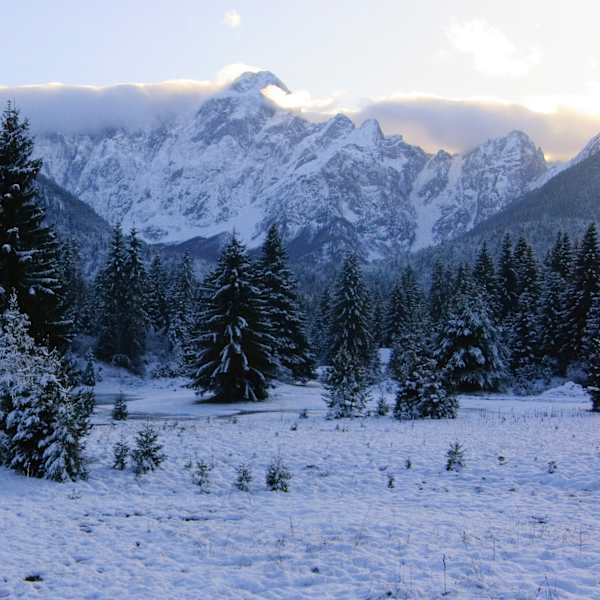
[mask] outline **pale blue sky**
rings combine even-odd
[[[308,110],[323,106],[338,109],[367,107],[374,101],[401,99],[408,95],[434,95],[446,100],[494,99],[513,102],[538,112],[561,111],[600,119],[600,3],[595,0],[477,0],[304,0],[300,2],[265,0],[105,0],[101,2],[76,0],[0,0],[3,23],[0,44],[3,58],[0,85],[8,86],[47,83],[108,85],[127,82],[151,83],[175,79],[215,80],[217,72],[230,63],[242,63],[272,70],[292,89],[304,91],[298,103]]]

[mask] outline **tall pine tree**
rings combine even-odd
[[[280,236],[276,226],[272,225],[269,229],[262,250],[262,254],[258,267],[258,284],[262,289],[276,343],[276,353],[280,364],[294,379],[307,380],[313,376],[314,366],[313,357],[309,350],[305,329],[305,321],[300,309],[295,280],[287,265],[287,256]]]
[[[149,323],[155,332],[161,333],[167,330],[169,325],[169,306],[167,298],[167,280],[165,272],[162,265],[160,254],[156,253],[153,257],[149,268],[147,280],[147,308]]]
[[[503,379],[505,368],[502,346],[495,326],[491,318],[489,309],[480,295],[470,285],[454,299],[447,320],[442,326],[438,335],[436,357],[440,368],[444,371],[451,388],[459,390],[496,390]]]
[[[18,111],[10,102],[1,117],[0,128],[0,310],[4,310],[12,293],[16,293],[19,305],[31,321],[31,333],[37,341],[65,351],[71,340],[71,324],[65,314],[66,307],[57,259],[58,245],[54,232],[43,224],[44,212],[37,199],[36,179],[41,167],[41,161],[32,158],[33,142],[29,134],[29,122],[21,119]]]
[[[129,360],[134,369],[138,371],[142,370],[142,362],[146,349],[146,331],[148,318],[146,310],[146,288],[147,284],[146,273],[141,254],[141,245],[136,230],[132,229],[129,236],[126,259],[124,267],[125,281],[125,304],[122,341],[123,345],[122,352]]]
[[[371,369],[373,364],[375,351],[370,330],[370,298],[362,276],[357,256],[351,253],[345,260],[333,294],[329,323],[329,355],[331,360],[342,351],[352,358],[354,363],[359,365],[367,371]]]
[[[8,467],[27,476],[42,477],[59,481],[85,477],[85,468],[83,458],[84,438],[89,431],[89,418],[93,408],[93,396],[88,392],[77,392],[70,387],[68,376],[57,352],[35,344],[29,333],[30,324],[27,316],[20,312],[15,293],[2,316],[0,332],[0,459]]]
[[[255,284],[256,272],[247,255],[245,248],[234,235],[221,255],[216,269],[207,281],[208,293],[199,330],[193,344],[195,355],[191,362],[193,369],[193,387],[201,393],[210,392],[214,401],[225,402],[253,401],[264,400],[268,394],[268,383],[277,368],[274,352],[275,340],[270,334],[270,324],[267,319],[266,307],[260,290]]]
[[[99,358],[110,361],[116,356],[123,354],[124,344],[124,327],[127,304],[126,250],[121,225],[116,225],[113,231],[113,235],[106,263],[98,277],[97,288],[100,298],[99,330],[96,349],[96,353]]]
[[[596,225],[592,223],[588,228],[578,248],[567,298],[568,320],[571,332],[570,359],[582,358],[583,342],[588,315],[594,297],[600,290],[600,250],[598,244],[598,237]]]

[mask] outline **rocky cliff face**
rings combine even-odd
[[[516,132],[488,142],[463,155],[452,156],[442,151],[432,156],[398,136],[383,136],[377,121],[367,121],[357,128],[350,119],[340,114],[323,123],[313,123],[276,106],[261,93],[267,86],[277,86],[287,93],[285,85],[269,72],[243,75],[226,90],[206,101],[192,118],[180,118],[157,128],[139,131],[115,130],[93,135],[49,135],[37,138],[37,152],[44,160],[44,173],[85,202],[108,221],[137,227],[146,241],[169,243],[199,237],[210,238],[235,229],[251,247],[259,244],[268,225],[276,222],[300,254],[332,255],[350,246],[361,251],[366,258],[384,257],[399,251],[415,249],[457,236],[506,206],[540,179],[547,169],[542,153],[524,133]]]

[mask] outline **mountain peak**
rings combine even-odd
[[[247,93],[258,92],[271,85],[278,87],[286,93],[290,93],[290,91],[284,83],[275,75],[269,71],[260,71],[256,72],[245,72],[235,79],[231,85],[231,89],[239,93]]]

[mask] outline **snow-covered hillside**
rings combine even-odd
[[[110,130],[102,134],[48,135],[37,138],[37,151],[44,160],[44,173],[78,196],[110,222],[123,221],[126,226],[137,226],[146,241],[175,242],[198,236],[207,238],[236,229],[251,246],[256,246],[269,223],[278,222],[289,241],[297,240],[303,252],[329,253],[348,246],[361,249],[365,256],[382,256],[402,250],[419,248],[461,234],[516,199],[547,170],[543,154],[524,133],[516,132],[484,144],[459,157],[442,152],[432,156],[398,136],[384,136],[377,122],[369,119],[357,128],[347,116],[338,115],[323,123],[313,123],[270,102],[262,91],[273,85],[288,93],[286,86],[270,72],[245,73],[228,88],[205,102],[192,117],[181,117],[158,128],[146,130]]]
[[[532,182],[530,186],[531,191],[539,188],[556,176],[566,170],[599,153],[600,151],[600,133],[592,138],[578,154],[572,159],[555,165],[549,168],[539,177]]]
[[[291,411],[217,418],[219,407],[195,405],[189,391],[137,388],[141,399],[130,404],[131,414],[158,411],[184,414],[188,417],[155,420],[167,459],[158,470],[136,478],[132,470],[112,471],[112,446],[121,439],[131,443],[144,421],[110,422],[102,406],[87,448],[91,459],[89,481],[63,484],[25,478],[0,467],[2,543],[0,547],[0,598],[113,599],[167,598],[175,600],[224,599],[336,598],[369,600],[456,598],[589,599],[598,597],[600,542],[597,463],[598,416],[582,410],[589,407],[584,395],[525,399],[465,397],[457,420],[398,422],[387,416],[328,422],[315,408],[322,407],[318,385],[303,387],[281,386],[265,408]],[[289,494],[266,490],[265,469],[279,455],[292,474]],[[459,473],[445,471],[445,450],[456,440],[465,446],[466,467]],[[209,494],[202,494],[191,478],[196,460],[211,465]],[[233,487],[239,463],[248,464],[254,476],[247,493]],[[305,420],[296,413],[305,406],[311,410]]]

